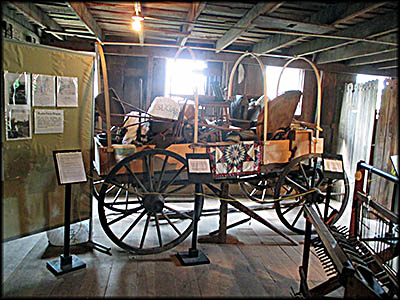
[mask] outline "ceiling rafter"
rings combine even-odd
[[[93,34],[98,40],[99,42],[104,41],[105,37],[103,32],[99,25],[97,23],[95,19],[92,15],[87,7],[84,2],[77,2],[73,1],[75,2],[68,2],[68,4],[84,24],[87,28],[89,32]]]
[[[323,24],[334,24],[338,20],[342,20],[350,16],[354,16],[358,12],[362,10],[364,12],[375,9],[378,5],[376,3],[362,2],[340,2],[340,3],[328,5],[326,8],[312,15],[304,20],[308,22]],[[268,53],[289,45],[295,43],[304,39],[304,37],[297,37],[278,35],[267,38],[253,46],[253,52],[260,53]]]
[[[283,2],[270,2],[266,3],[262,2],[259,2],[252,8],[237,22],[235,26],[247,28],[248,29],[252,24],[252,23],[256,18],[265,13],[273,11],[283,4]],[[217,41],[216,46],[216,50],[217,54],[220,50],[222,50],[228,46],[241,36],[240,35],[247,29],[242,29],[233,28],[228,31]]]
[[[351,66],[358,66],[363,65],[374,64],[398,59],[398,53],[397,49],[392,51],[391,51],[372,56],[364,57],[357,58],[346,61],[346,65]]]
[[[200,15],[204,9],[206,5],[206,2],[192,2],[186,18],[186,21],[191,22],[195,22]],[[186,36],[182,38],[178,38],[178,43],[183,47],[189,38],[194,27],[194,25],[185,23],[182,27],[182,32],[186,33]]]
[[[397,47],[393,47],[389,48],[384,45],[380,45],[372,44],[367,47],[363,44],[359,43],[356,43],[328,51],[324,52],[318,53],[317,57],[315,61],[318,64],[323,64],[352,59],[355,58],[374,55],[378,54],[392,51],[397,49]],[[397,33],[393,33],[385,36],[384,40],[397,40]]]
[[[38,25],[43,29],[48,29],[53,30],[62,31],[62,27],[48,16],[40,9],[30,2],[21,2],[18,1],[14,2],[8,2],[9,6],[10,5],[21,13],[31,21]],[[53,36],[60,40],[64,39],[58,35],[53,33]]]
[[[376,17],[353,26],[330,34],[333,36],[346,36],[356,38],[370,38],[378,36],[380,34],[385,34],[389,30],[393,30],[398,27],[397,16],[397,12],[390,12],[385,15]],[[344,46],[355,42],[353,41],[346,41],[333,39],[329,40],[321,38],[317,38],[293,47],[288,52],[289,55],[308,55],[330,49],[334,47]]]

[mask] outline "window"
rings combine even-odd
[[[273,99],[287,91],[292,90],[298,90],[303,92],[304,71],[300,69],[292,68],[287,68],[282,72],[283,67],[267,66],[266,69],[267,91],[267,96],[269,99]],[[295,112],[295,115],[301,115],[302,96],[298,105]],[[277,90],[278,80],[282,71],[281,77],[279,84],[279,90],[277,95]]]
[[[170,97],[174,95],[193,95],[196,87],[199,95],[201,94],[204,95],[206,86],[207,79],[206,75],[203,74],[203,70],[206,69],[207,65],[205,61],[194,60],[190,59],[167,59],[166,70],[166,75],[165,96]]]

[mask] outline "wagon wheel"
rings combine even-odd
[[[274,199],[283,199],[275,202],[275,209],[279,218],[286,227],[297,233],[304,234],[304,203],[312,203],[322,220],[323,218],[326,200],[327,188],[328,179],[324,177],[321,164],[321,154],[309,154],[297,158],[291,161],[286,167],[280,176],[276,186]],[[328,210],[328,217],[335,210],[337,213],[330,223],[335,223],[343,213],[347,204],[349,196],[349,187],[348,178],[344,172],[344,179],[336,179],[332,181],[332,190]],[[313,197],[312,193],[316,193],[316,197]]]
[[[242,191],[247,198],[256,202],[269,204],[274,203],[273,196],[274,198],[274,188],[276,184],[275,178],[255,178],[244,182],[240,182],[239,185]]]
[[[153,149],[138,152],[120,161],[105,178],[99,194],[98,209],[100,222],[106,234],[115,244],[124,249],[142,255],[159,253],[172,248],[186,239],[192,231],[195,200],[200,202],[200,214],[203,203],[202,188],[199,184],[199,193],[195,193],[189,189],[193,185],[188,182],[186,160],[176,153],[161,149]],[[185,196],[176,195],[186,189]]]

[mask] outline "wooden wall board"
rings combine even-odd
[[[389,173],[392,171],[392,164],[389,157],[392,155],[398,154],[398,139],[399,133],[398,126],[399,122],[398,99],[398,79],[395,80],[388,80],[385,88],[382,93],[382,101],[379,118],[377,123],[375,144],[372,164],[374,167]],[[376,201],[389,209],[392,209],[392,202],[393,184],[375,175],[372,176],[370,193],[373,198]]]

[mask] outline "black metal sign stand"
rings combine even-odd
[[[86,267],[86,264],[75,255],[70,255],[70,221],[71,201],[72,195],[71,191],[72,183],[77,183],[86,182],[87,180],[83,162],[81,150],[61,150],[57,151],[53,151],[53,155],[56,169],[57,178],[59,185],[65,185],[64,235],[64,253],[60,255],[59,259],[52,260],[47,262],[47,268],[55,275],[60,275]]]
[[[208,258],[201,250],[197,249],[197,239],[198,221],[200,217],[200,196],[196,195],[199,193],[199,184],[196,184],[195,189],[196,196],[195,197],[194,219],[193,222],[192,246],[188,251],[178,252],[176,255],[177,258],[183,266],[189,266],[205,264],[209,264],[211,262]]]
[[[64,253],[60,255],[59,259],[52,260],[47,262],[47,268],[55,275],[59,275],[63,274],[86,267],[86,263],[85,263],[75,255],[70,255],[70,220],[71,198],[71,184],[65,184],[65,208],[64,237]]]

